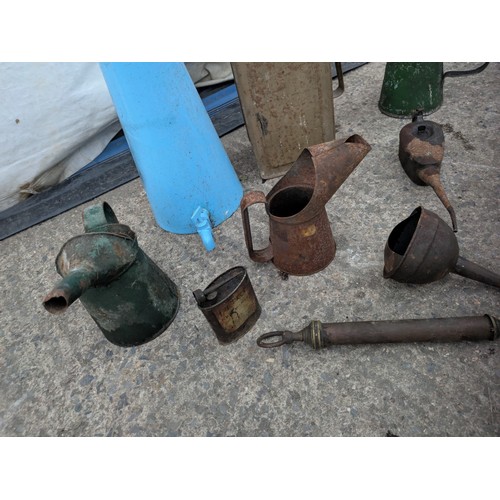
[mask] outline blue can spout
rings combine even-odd
[[[205,209],[198,205],[191,218],[192,222],[196,225],[196,229],[202,240],[203,244],[205,248],[208,252],[212,251],[216,247],[215,242],[213,237],[212,226],[210,221],[209,212]]]

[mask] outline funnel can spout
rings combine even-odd
[[[43,305],[47,311],[53,314],[61,314],[92,285],[92,281],[90,273],[84,269],[77,269],[72,271],[56,284],[52,291],[47,294],[43,301]]]
[[[466,259],[460,256],[459,257],[452,272],[461,276],[475,280],[495,287],[500,288],[500,275]]]
[[[455,232],[457,232],[457,222],[455,212],[447,196],[443,186],[440,179],[439,173],[428,174],[426,171],[428,169],[423,169],[419,172],[419,176],[422,180],[422,181],[431,186],[442,203],[449,213],[451,218],[453,230]]]

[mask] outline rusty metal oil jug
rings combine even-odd
[[[332,90],[332,63],[324,62],[240,62],[231,64],[249,139],[252,145],[262,179],[269,179],[284,175],[304,148],[335,139],[334,99],[342,94],[344,89],[342,68],[340,63],[335,63],[338,79],[338,86],[336,90]]]
[[[327,267],[335,256],[336,246],[326,211],[325,205],[370,150],[371,146],[359,135],[352,135],[347,138],[316,145],[304,149],[289,171],[273,188],[267,195],[259,191],[252,191],[245,194],[240,204],[246,245],[251,259],[257,262],[272,261],[278,269],[292,275],[311,275]],[[254,251],[248,212],[248,208],[254,203],[264,203],[270,224],[268,247]]]
[[[224,345],[234,342],[240,338],[252,328],[260,316],[261,308],[254,291],[246,269],[240,265],[226,271],[211,282],[205,290],[195,290],[193,294],[200,309],[211,326],[220,344]]]
[[[106,202],[86,208],[83,215],[85,233],[72,238],[65,243],[56,259],[56,269],[63,278],[43,300],[44,307],[49,313],[58,314],[63,312],[78,298],[109,341],[119,346],[126,347],[142,344],[156,338],[171,324],[177,313],[179,302],[176,284],[140,249],[135,233],[127,226],[119,223],[111,207]]]

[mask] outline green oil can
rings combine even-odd
[[[48,313],[61,314],[78,298],[109,341],[123,347],[135,346],[152,340],[165,331],[175,318],[179,305],[179,301],[176,284],[140,249],[135,233],[127,226],[119,223],[111,207],[106,202],[86,208],[83,214],[85,233],[72,238],[64,244],[56,259],[56,269],[63,279],[56,284],[43,300],[43,304]]]

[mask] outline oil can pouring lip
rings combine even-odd
[[[287,218],[294,223],[301,223],[309,220],[317,214],[327,203],[368,153],[372,148],[365,139],[359,135],[355,134],[346,138],[335,140],[305,148],[290,170],[274,187],[268,194],[267,199],[272,199],[274,195],[287,189],[299,186],[303,188],[308,188],[313,190],[309,200],[302,210]],[[274,217],[271,209],[269,216]]]

